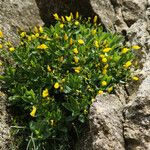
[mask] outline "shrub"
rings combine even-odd
[[[71,137],[69,136],[72,131],[78,132],[82,130],[82,125],[87,119],[89,108],[97,94],[105,94],[102,92],[113,92],[116,84],[121,83],[126,83],[131,77],[131,68],[133,68],[136,62],[134,53],[132,51],[140,48],[139,46],[127,47],[123,46],[123,37],[117,34],[113,34],[108,32],[103,32],[101,25],[97,24],[97,16],[94,17],[93,22],[89,19],[82,19],[77,12],[75,18],[71,12],[70,16],[61,17],[56,14],[54,16],[57,22],[54,26],[46,27],[35,27],[34,30],[27,33],[23,31],[20,32],[20,43],[14,47],[9,42],[5,43],[1,31],[1,49],[6,48],[1,51],[3,59],[2,65],[4,66],[4,73],[1,77],[3,84],[3,88],[7,90],[9,102],[17,110],[18,118],[22,119],[22,125],[26,126],[27,135],[30,136],[27,149],[34,148],[42,149],[48,145],[51,145],[51,149],[68,149],[64,143],[70,142]],[[133,77],[134,80],[138,80],[138,77]]]

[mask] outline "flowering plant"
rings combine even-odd
[[[82,19],[77,12],[75,16],[71,12],[70,16],[61,17],[56,14],[53,15],[57,22],[54,26],[46,27],[35,27],[33,31],[27,32],[21,31],[20,36],[20,43],[15,48],[10,44],[4,42],[2,32],[0,32],[1,39],[0,50],[4,47],[8,49],[8,52],[2,50],[3,63],[2,61],[1,63],[5,68],[3,76],[0,77],[4,82],[3,86],[7,91],[11,105],[17,108],[20,108],[15,111],[19,111],[20,118],[22,118],[27,131],[30,138],[28,145],[28,148],[35,147],[41,148],[51,144],[52,149],[61,149],[65,142],[69,141],[70,137],[70,130],[78,132],[83,123],[87,120],[88,110],[94,99],[97,94],[102,94],[106,92],[112,93],[117,83],[125,83],[131,76],[131,70],[136,64],[135,56],[132,50],[139,50],[140,46],[126,47],[123,46],[123,37],[117,34],[113,34],[108,32],[104,32],[101,26],[97,22],[97,16],[95,16],[92,24],[90,19],[86,20]],[[133,77],[134,80],[138,80],[138,77]],[[69,148],[64,146],[64,150]]]

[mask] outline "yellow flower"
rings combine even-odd
[[[86,115],[88,112],[85,108],[83,113]]]
[[[74,59],[75,63],[78,63],[79,59],[79,58],[75,56]]]
[[[33,40],[36,39],[36,36],[33,34],[32,33],[31,37]]]
[[[84,45],[84,42],[81,38],[80,40],[79,38],[78,43],[82,45],[83,43]]]
[[[96,29],[92,30],[92,35],[95,35],[96,34],[96,30],[94,30]]]
[[[58,58],[58,61],[63,62],[64,58],[63,56],[62,56]]]
[[[12,52],[16,49],[14,47],[10,47],[9,50],[11,52]]]
[[[51,72],[52,71],[50,66],[48,64],[47,67],[48,72]]]
[[[34,106],[32,106],[32,110],[30,114],[32,117],[35,117],[35,115],[37,108]]]
[[[65,32],[64,39],[64,40],[68,40],[68,37],[66,33]]]
[[[141,47],[137,45],[135,45],[131,47],[133,48],[131,49],[138,50],[141,48]]]
[[[38,33],[38,29],[35,25],[34,30],[35,31],[33,32]]]
[[[35,37],[39,37],[39,33],[37,33],[36,32]]]
[[[49,94],[47,87],[44,91],[43,89],[42,96],[44,98],[46,98]]]
[[[71,11],[70,15],[73,20],[73,13]]]
[[[107,58],[103,57],[105,58],[102,58],[102,62],[106,63],[107,62]]]
[[[58,14],[57,13],[53,14],[53,15],[55,19],[56,20],[60,20]]]
[[[31,41],[32,40],[31,36],[28,36],[28,41]]]
[[[104,69],[107,69],[109,66],[107,63],[104,67]]]
[[[26,32],[23,32],[19,35],[24,38],[26,36]]]
[[[59,83],[57,81],[54,85],[54,88],[57,89],[60,87]]]
[[[123,48],[121,51],[122,54],[124,54],[128,52],[130,50],[127,48]]]
[[[39,28],[40,33],[43,33],[43,27],[41,25]]]
[[[123,66],[127,69],[128,68],[132,65],[131,61],[127,61]]]
[[[102,50],[104,51],[102,52],[106,53],[110,51],[112,49],[110,48],[106,48]]]
[[[102,73],[103,75],[107,74],[107,69],[103,69]]]
[[[96,23],[98,18],[96,15],[93,20],[94,23]]]
[[[98,94],[103,94],[103,92],[104,91],[100,90],[99,89]]]
[[[76,19],[80,18],[79,17],[79,14],[77,10],[76,15]]]
[[[110,93],[113,89],[113,87],[110,87],[106,90]]]
[[[80,73],[81,69],[81,67],[74,67],[74,71],[77,73]]]
[[[79,21],[75,21],[75,25],[78,26],[79,25]]]
[[[42,45],[37,46],[37,49],[47,49],[48,47],[44,44],[40,44]]]
[[[74,48],[73,51],[75,54],[78,54],[78,52],[77,48]]]
[[[64,24],[60,24],[60,28],[63,28],[64,26]]]
[[[53,126],[54,126],[54,120],[50,120],[50,125]]]
[[[139,80],[139,78],[135,76],[131,78],[134,80],[137,81]]]
[[[65,22],[65,19],[62,15],[61,18],[62,22]]]
[[[0,45],[0,49],[4,48],[3,47],[1,43]]]
[[[74,44],[73,43],[73,39],[71,37],[70,39],[70,45]]]
[[[0,29],[0,38],[3,38],[3,33]]]
[[[67,21],[70,22],[72,18],[71,16],[65,16]]]
[[[102,54],[99,55],[100,58],[104,58],[106,56]]]
[[[102,81],[101,85],[104,86],[108,85],[107,84],[107,82],[106,81]]]
[[[98,41],[95,41],[94,43],[95,47],[99,48],[99,44]]]
[[[65,82],[65,79],[64,78],[60,81]]]

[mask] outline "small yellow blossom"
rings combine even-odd
[[[0,49],[4,48],[3,47],[2,43],[1,45],[0,43]]]
[[[107,69],[103,69],[102,74],[105,75],[107,74]]]
[[[30,36],[28,36],[28,41],[31,41],[32,39],[32,37]]]
[[[104,67],[104,69],[107,69],[109,66],[107,63]]]
[[[80,18],[79,17],[79,14],[77,10],[76,15],[76,19]]]
[[[54,120],[50,120],[50,125],[53,126],[54,126]]]
[[[64,78],[60,81],[65,82],[65,79]]]
[[[64,39],[64,40],[68,40],[68,37],[66,33],[65,32]]]
[[[64,26],[64,24],[60,24],[60,28],[63,28]]]
[[[48,64],[47,67],[48,72],[51,72],[52,70],[50,66]]]
[[[42,45],[37,46],[37,49],[47,49],[48,47],[44,44],[40,44]]]
[[[102,58],[102,62],[106,63],[107,62],[107,58],[103,57],[105,58]]]
[[[38,33],[38,29],[35,25],[34,30],[35,31],[33,32]]]
[[[23,32],[19,35],[23,38],[26,36],[26,32]]]
[[[98,41],[94,41],[94,43],[95,47],[99,48],[99,44]]]
[[[96,29],[92,30],[92,35],[95,35],[96,33]]]
[[[30,114],[32,117],[35,117],[35,115],[37,108],[34,106],[32,106],[32,110]]]
[[[132,65],[131,61],[127,61],[123,66],[127,69],[128,68]]]
[[[0,29],[0,38],[3,38],[3,33]]]
[[[65,22],[65,19],[62,15],[61,18],[62,22]]]
[[[39,37],[39,33],[36,33],[35,36],[36,37],[38,38]]]
[[[73,43],[73,39],[71,37],[70,39],[70,45],[74,44]]]
[[[98,94],[103,94],[103,92],[104,91],[100,90],[99,89]]]
[[[78,63],[79,59],[79,58],[75,56],[74,59],[75,63]]]
[[[106,81],[102,81],[101,85],[104,86],[108,85],[107,84],[107,82]]]
[[[128,52],[130,50],[127,48],[123,48],[121,51],[122,54],[124,54]]]
[[[43,27],[41,25],[39,28],[40,33],[43,33]]]
[[[96,15],[93,20],[94,23],[96,23],[98,18]]]
[[[36,39],[36,36],[33,34],[32,33],[31,37],[33,40]]]
[[[12,52],[16,49],[14,47],[10,47],[9,50],[11,52]]]
[[[79,21],[75,21],[75,25],[78,26],[79,25]]]
[[[105,53],[109,52],[111,49],[112,48],[104,48],[103,51]]]
[[[59,83],[57,81],[54,85],[54,88],[57,89],[60,87]]]
[[[113,87],[110,87],[106,90],[110,93],[113,89]]]
[[[99,55],[100,58],[104,58],[106,56],[102,54]]]
[[[81,38],[80,40],[79,38],[78,43],[82,45],[83,43],[84,45],[84,42]]]
[[[131,49],[138,50],[141,48],[141,47],[137,45],[135,45],[131,47],[133,48]]]
[[[73,15],[72,11],[70,14],[70,15],[72,19],[74,18]]]
[[[56,20],[60,20],[58,14],[57,13],[53,14],[53,15],[55,19]]]
[[[43,98],[47,97],[49,94],[47,87],[44,91],[43,89],[42,96]]]
[[[72,18],[71,16],[65,16],[67,21],[70,22]]]
[[[138,81],[139,79],[139,78],[135,76],[131,78],[135,81]]]
[[[86,115],[88,112],[85,108],[83,113]]]
[[[63,62],[64,58],[63,56],[62,56],[58,58],[58,61]]]
[[[78,52],[77,48],[74,48],[73,51],[75,54],[78,54]]]
[[[77,73],[80,73],[81,69],[81,67],[74,67],[74,71]]]

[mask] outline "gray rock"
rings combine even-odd
[[[150,149],[150,74],[142,83],[140,86],[136,96],[134,98],[132,97],[131,101],[127,105],[125,109],[125,115],[124,132],[124,136],[126,144],[126,148],[129,150],[146,150]]]
[[[122,150],[126,149],[124,148],[123,129],[123,114],[122,116],[123,105],[119,98],[117,96],[113,95],[99,95],[96,97],[96,101],[93,104],[90,109],[90,114],[89,119],[90,117],[90,125],[92,133],[93,141],[93,149],[96,150],[118,150]]]

